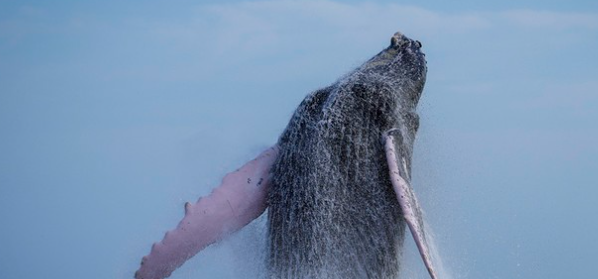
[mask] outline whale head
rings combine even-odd
[[[424,87],[426,79],[427,69],[425,55],[421,50],[422,46],[421,42],[411,39],[397,31],[390,39],[390,45],[361,66],[358,70],[365,73],[369,76],[380,80],[394,88],[403,106],[412,109],[416,107]]]

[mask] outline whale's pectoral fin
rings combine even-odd
[[[178,267],[205,247],[219,240],[224,236],[240,229],[262,214],[267,206],[266,202],[270,176],[270,169],[278,153],[278,147],[274,146],[265,151],[256,158],[234,172],[227,174],[224,178],[221,185],[212,192],[209,196],[201,198],[194,204],[186,203],[184,217],[174,230],[167,232],[163,240],[153,245],[150,254],[143,257],[140,268],[135,274],[136,279],[147,279],[166,278]]]
[[[421,256],[425,264],[430,275],[434,279],[438,278],[433,267],[429,248],[427,242],[422,213],[414,192],[411,186],[407,180],[408,178],[406,162],[405,158],[400,153],[397,149],[402,143],[402,137],[397,129],[386,132],[383,136],[385,150],[391,181],[400,205],[405,219],[409,227],[417,246]]]

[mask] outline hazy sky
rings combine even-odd
[[[421,127],[414,156],[414,185],[433,228],[446,265],[455,278],[592,278],[598,245],[598,220],[594,215],[598,208],[598,1],[468,1],[446,1],[201,1],[147,1],[128,4],[114,1],[0,1],[0,279],[59,278],[131,278],[149,247],[182,218],[184,203],[209,193],[221,177],[275,142],[296,106],[308,92],[330,83],[386,47],[392,34],[398,30],[422,42],[429,69],[427,84],[419,108]],[[263,218],[226,242],[207,249],[175,273],[171,278],[241,278],[258,274],[264,247]],[[403,275],[415,278],[427,278],[411,240],[407,239]]]

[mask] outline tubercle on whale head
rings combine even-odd
[[[422,51],[422,42],[410,39],[398,31],[390,38],[390,45],[361,66],[360,70],[370,75],[384,79],[385,82],[396,88],[398,93],[405,96],[399,96],[403,101],[405,106],[415,108],[423,90],[426,79],[427,69],[425,55]]]

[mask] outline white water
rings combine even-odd
[[[402,253],[400,274],[398,278],[403,279],[427,279],[431,278],[425,267],[424,263],[422,259],[412,236],[408,229],[407,229]],[[429,223],[424,219],[424,224],[426,232],[426,240],[429,246],[429,250],[433,265],[435,271],[438,279],[449,279],[464,278],[461,276],[455,276],[452,270],[443,262],[442,251],[438,245],[435,235]]]
[[[227,241],[207,249],[195,257],[183,267],[183,273],[175,272],[172,278],[200,277],[206,272],[206,268],[222,278],[263,278],[265,274],[266,221],[263,215],[240,232],[230,237]],[[429,279],[430,277],[420,256],[411,234],[407,228],[402,255],[400,273],[397,279]],[[427,240],[435,270],[439,279],[456,279],[465,277],[454,273],[449,266],[445,265],[442,254],[443,250],[438,245],[434,232],[428,222],[424,220],[427,234]]]
[[[429,250],[432,260],[435,269],[438,277],[438,279],[454,279],[453,273],[446,267],[442,259],[439,248],[436,241],[435,235],[428,222],[424,218],[424,224],[426,228],[427,232],[426,236],[426,240],[429,246]]]

